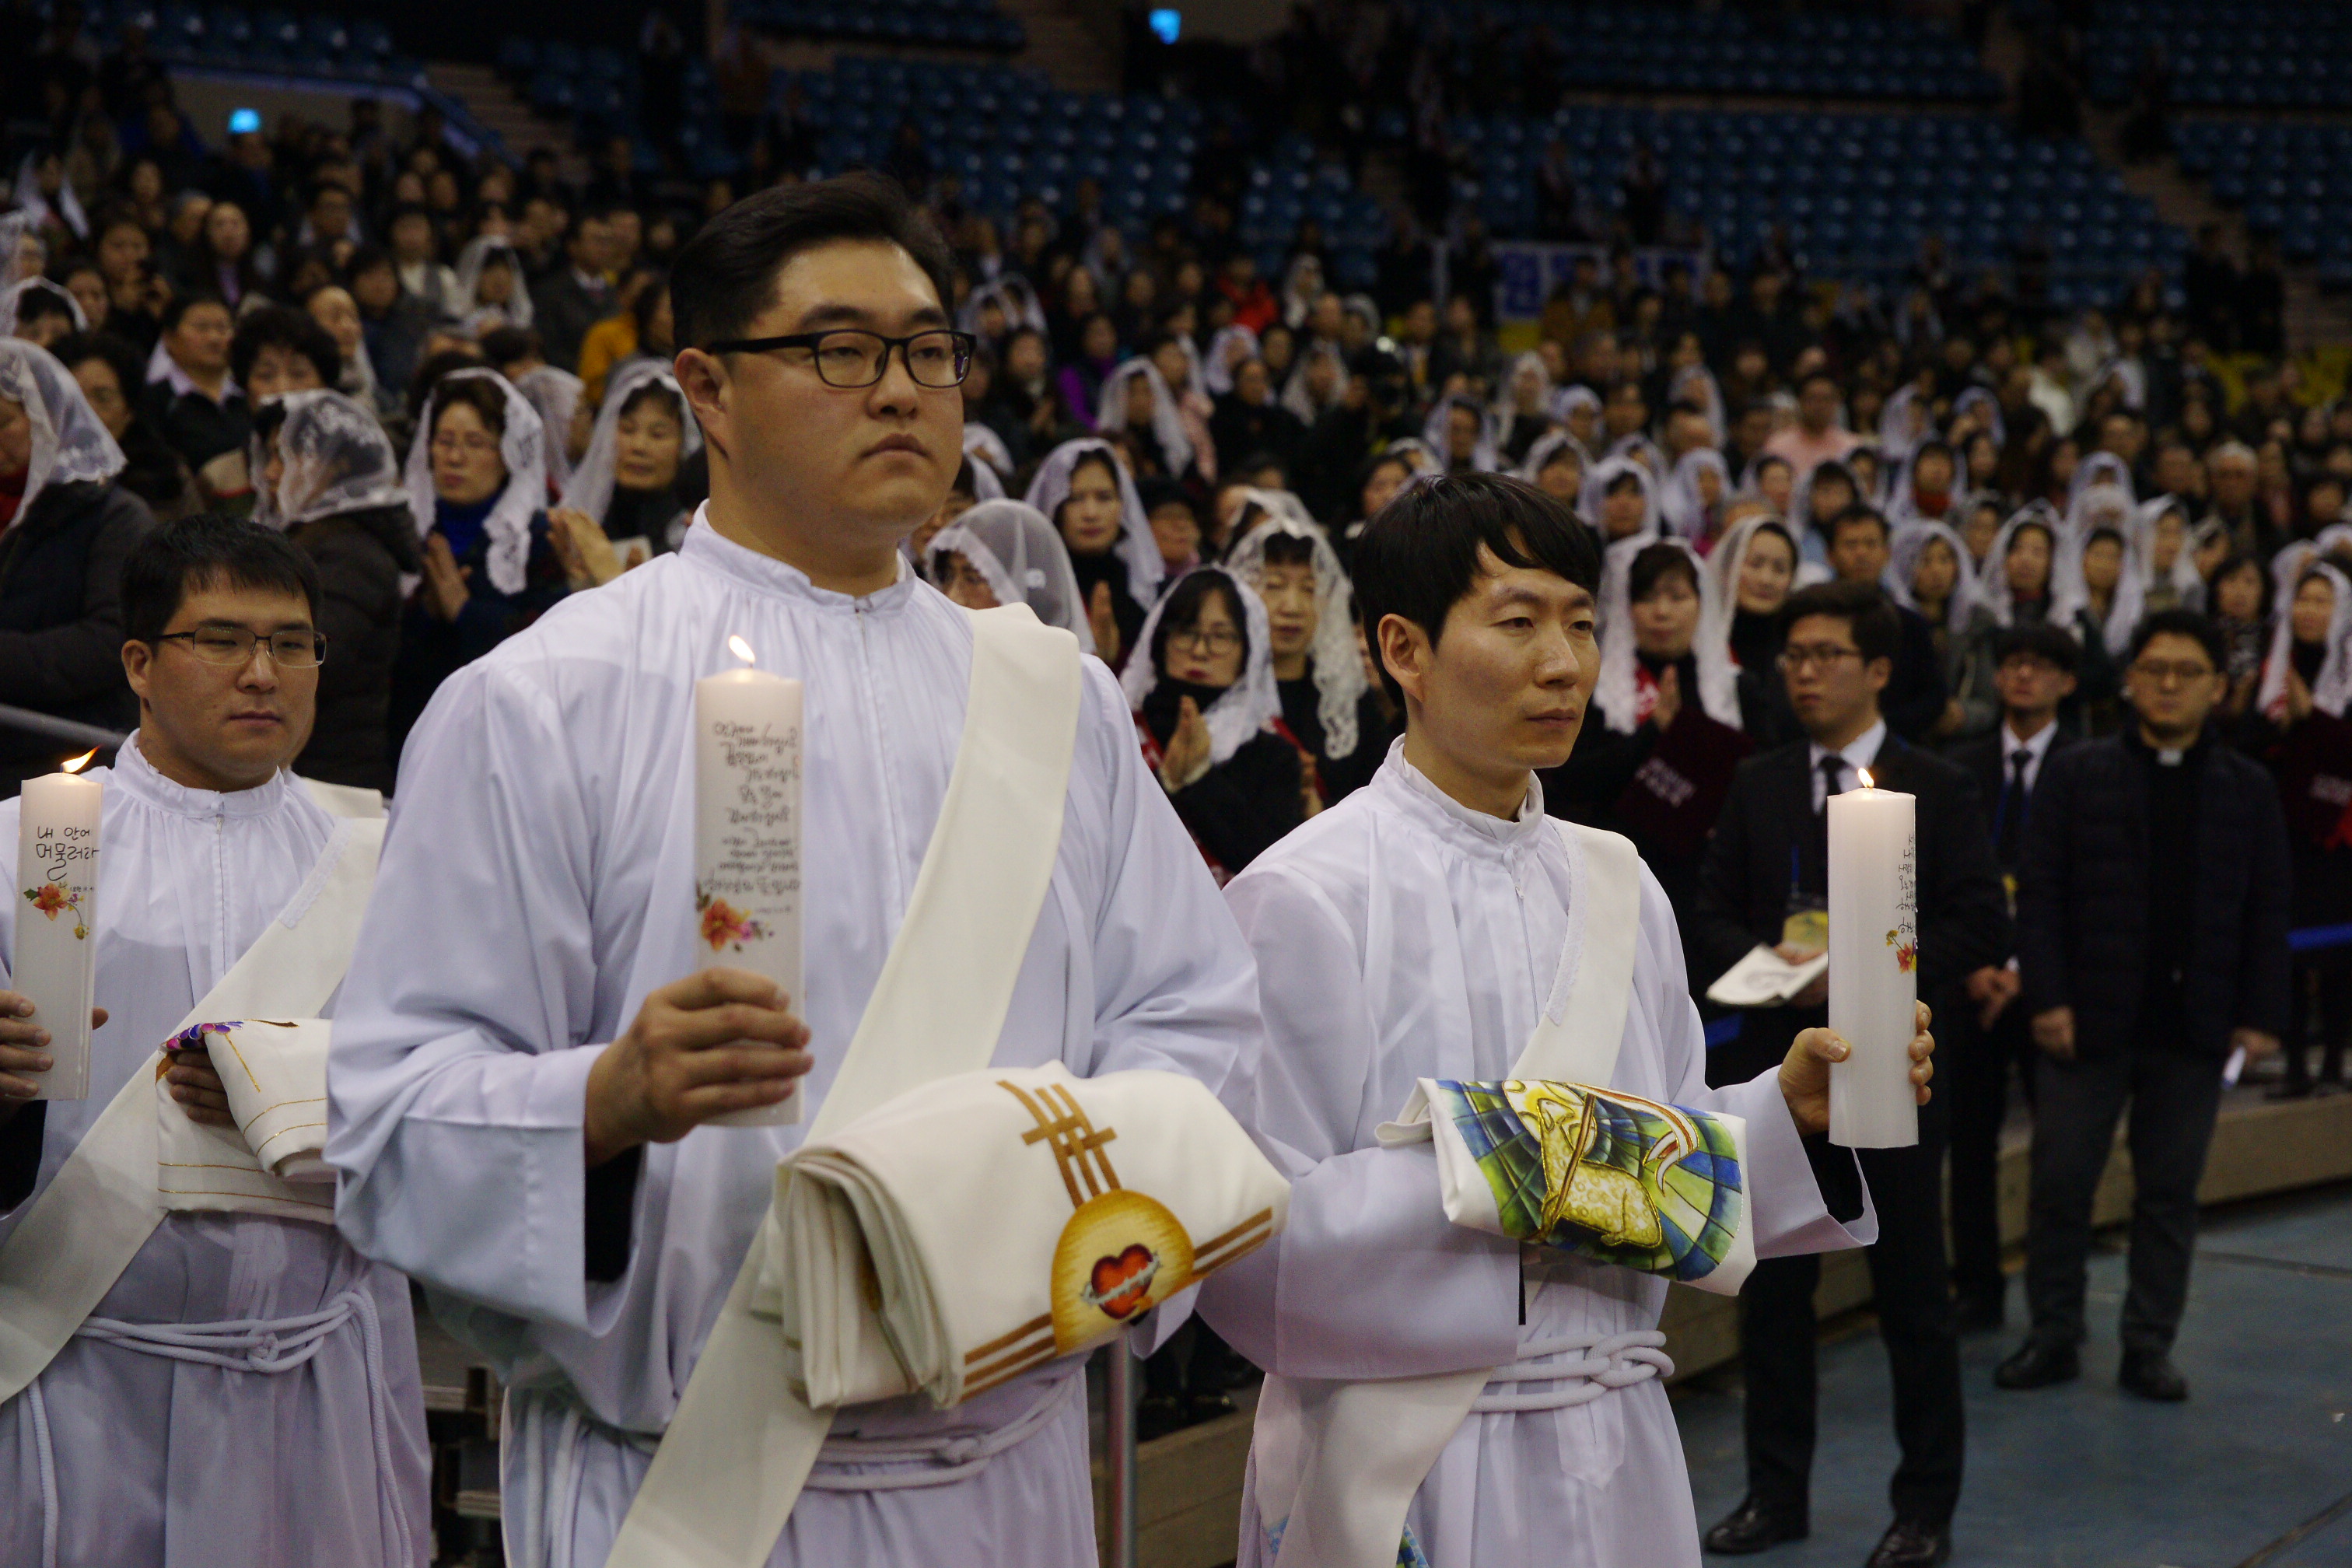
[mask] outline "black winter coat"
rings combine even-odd
[[[401,575],[422,571],[413,512],[404,505],[339,514],[299,524],[288,535],[317,564],[322,594],[320,630],[328,637],[328,653],[319,673],[316,724],[294,768],[306,778],[389,792],[394,773],[388,749],[388,717],[393,671],[399,647],[404,607]]]
[[[0,536],[0,701],[58,717],[127,731],[137,723],[137,707],[123,674],[121,650],[126,637],[120,590],[123,560],[154,523],[144,503],[111,482],[47,485],[36,495],[29,510]],[[12,795],[16,780],[49,769],[68,748],[56,742],[0,726],[0,784]]]
[[[2018,953],[2028,1016],[2062,1005],[2073,1009],[2077,1056],[2084,1059],[2117,1055],[2128,1047],[2141,1012],[2148,938],[2149,819],[2147,747],[2136,728],[2049,756],[2037,781],[2022,857],[2018,914]],[[2235,1026],[2284,1035],[2288,1021],[2290,874],[2285,822],[2271,776],[2259,763],[2210,737],[2186,765],[2200,765],[2195,838],[2195,905],[2179,915],[2190,922],[2182,1034],[2191,1049],[2221,1058]]]

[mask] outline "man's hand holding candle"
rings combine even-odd
[[[791,1001],[772,981],[740,969],[715,966],[648,994],[630,1028],[604,1050],[588,1076],[583,1131],[585,1162],[592,1169],[641,1143],[674,1142],[714,1117],[780,1104],[812,1067],[807,1026],[789,1009]]]
[[[18,992],[0,990],[0,1123],[8,1120],[40,1089],[38,1079],[19,1075],[48,1071],[54,1061],[47,1048],[51,1039],[47,1030],[27,1020],[35,1009],[32,1001]],[[92,1009],[92,1029],[104,1026],[108,1015],[103,1007]]]
[[[1829,1028],[1810,1028],[1798,1033],[1780,1069],[1780,1085],[1794,1123],[1801,1134],[1818,1134],[1829,1130],[1830,1064],[1846,1059],[1852,1047]],[[1930,1029],[1932,1015],[1927,1003],[1915,1003],[1916,1032],[1907,1047],[1912,1064],[1909,1074],[1918,1105],[1929,1103],[1935,1044]]]

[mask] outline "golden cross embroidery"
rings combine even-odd
[[[1113,1128],[1096,1129],[1065,1085],[1050,1084],[1042,1088],[1035,1098],[1013,1083],[1001,1079],[999,1085],[1015,1097],[1038,1124],[1022,1135],[1024,1144],[1048,1142],[1074,1207],[1108,1190],[1118,1190],[1120,1184],[1103,1148],[1118,1135]],[[1087,1190],[1083,1196],[1078,1188],[1082,1180]]]

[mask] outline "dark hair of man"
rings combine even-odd
[[[306,311],[284,305],[269,304],[247,312],[236,324],[229,353],[232,376],[241,385],[248,381],[254,364],[263,348],[276,347],[310,360],[324,387],[334,387],[341,374],[341,353],[334,338]]]
[[[195,289],[173,295],[164,304],[159,318],[160,331],[166,335],[175,331],[189,310],[202,305],[211,305],[227,311],[226,302],[220,294],[208,290]]]
[[[1232,583],[1221,570],[1192,572],[1177,583],[1165,600],[1150,650],[1154,669],[1166,676],[1165,648],[1173,633],[1193,631],[1199,624],[1205,601],[1213,593],[1221,597],[1241,637],[1241,668],[1246,669],[1250,654],[1246,615]]]
[[[101,246],[107,237],[118,229],[129,228],[138,230],[143,237],[147,237],[147,231],[135,208],[126,203],[112,203],[102,210],[93,226],[93,241]]]
[[[72,279],[79,275],[87,274],[99,278],[103,283],[104,278],[103,269],[93,256],[80,255],[67,259],[56,274],[56,280],[62,285],[69,286]]]
[[[1877,528],[1883,543],[1890,537],[1891,531],[1886,519],[1878,510],[1858,504],[1850,507],[1833,516],[1826,526],[1827,543],[1833,551],[1842,533],[1857,525],[1865,524]]]
[[[1855,646],[1865,662],[1895,658],[1901,642],[1901,624],[1894,605],[1875,584],[1844,580],[1813,584],[1790,595],[1783,608],[1784,625],[1792,630],[1800,620],[1812,616],[1846,621]]]
[[[243,519],[208,511],[164,524],[149,531],[124,560],[121,588],[126,637],[152,645],[163,634],[189,593],[220,585],[301,595],[308,602],[314,625],[321,613],[321,590],[316,567],[307,554],[277,531]]]
[[[56,342],[49,352],[70,374],[80,364],[94,359],[103,361],[110,367],[125,398],[136,410],[145,375],[145,358],[131,344],[111,332],[102,330],[78,331]]]
[[[362,275],[377,269],[393,268],[394,264],[389,251],[377,244],[364,244],[354,248],[345,264],[344,276],[347,282],[355,280]]]
[[[428,435],[436,433],[446,410],[461,403],[475,409],[492,436],[503,437],[507,420],[506,398],[500,389],[481,377],[469,376],[455,380],[443,380],[433,388]]]
[[[1139,498],[1147,517],[1164,506],[1182,504],[1197,517],[1198,508],[1192,498],[1179,482],[1160,477],[1153,477],[1138,481]]]
[[[413,203],[403,203],[393,207],[385,220],[383,231],[388,237],[393,229],[404,220],[413,217],[424,220],[430,230],[432,225],[432,215],[425,206]]]
[[[745,335],[751,324],[775,299],[777,275],[793,258],[812,247],[838,241],[887,242],[903,248],[929,279],[943,310],[952,298],[952,255],[931,218],[910,202],[897,182],[874,173],[857,172],[822,181],[771,187],[738,201],[708,223],[677,254],[671,279],[676,342],[692,347]]]
[[[57,287],[36,287],[24,289],[17,297],[17,321],[20,326],[47,317],[60,318],[71,324],[75,316],[75,306]]]
[[[1651,596],[1664,579],[1678,574],[1685,580],[1695,595],[1700,592],[1696,566],[1688,551],[1675,543],[1662,542],[1646,546],[1635,555],[1627,574],[1629,604],[1640,604]]]
[[[1592,533],[1563,502],[1523,481],[1496,474],[1476,473],[1436,478],[1410,484],[1366,524],[1355,546],[1353,584],[1363,626],[1375,650],[1381,619],[1392,613],[1421,627],[1435,647],[1452,608],[1470,593],[1482,571],[1481,548],[1511,568],[1548,571],[1597,595],[1601,570],[1601,553]],[[1402,691],[1382,665],[1380,678],[1391,700],[1402,706]]]
[[[478,342],[485,362],[499,368],[526,360],[543,358],[543,342],[535,329],[503,326],[484,333]]]
[[[2142,618],[2131,636],[2125,664],[2136,663],[2148,644],[2157,637],[2170,635],[2191,638],[2200,645],[2216,672],[2226,668],[2228,649],[2219,627],[2205,614],[2184,608],[2172,608],[2153,612]]]
[[[1797,390],[1801,395],[1817,383],[1827,383],[1834,393],[1840,389],[1836,377],[1827,371],[1817,369],[1800,378],[1797,384]]]
[[[2015,657],[2025,656],[2038,658],[2070,675],[2078,671],[2082,649],[2076,640],[2062,628],[2046,623],[2021,623],[2003,630],[1993,644],[1996,668]]]

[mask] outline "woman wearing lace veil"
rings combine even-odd
[[[295,765],[303,777],[389,792],[394,773],[387,742],[391,687],[407,584],[423,571],[410,500],[397,459],[371,410],[342,392],[302,390],[271,399],[257,412],[257,520],[281,529],[317,565],[322,588],[319,630],[326,636],[333,657],[320,668],[315,729]]]
[[[1977,601],[1976,574],[1965,542],[1954,529],[1943,521],[1914,519],[1892,530],[1889,575],[1895,602],[1927,618],[1948,697],[1945,717],[1934,731],[1938,739],[1964,739],[1990,731],[2002,715],[1990,655],[1992,617]]]
[[[1369,781],[1385,757],[1391,732],[1382,706],[1371,689],[1358,639],[1351,588],[1339,558],[1321,527],[1286,514],[1274,499],[1255,493],[1243,514],[1243,535],[1227,558],[1227,568],[1257,593],[1267,610],[1272,662],[1286,725],[1316,763],[1322,801],[1330,805]]]
[[[1047,518],[1025,502],[1001,498],[976,503],[934,534],[926,548],[923,566],[927,578],[958,605],[975,611],[1024,603],[1045,624],[1074,632],[1085,652],[1096,652],[1081,595],[1066,549]]]
[[[468,241],[457,258],[452,314],[464,331],[475,337],[499,327],[530,328],[533,321],[533,308],[521,259],[514,246],[504,237],[485,234]]]
[[[1065,543],[1086,603],[1087,618],[1100,655],[1117,669],[1125,662],[1152,606],[1159,601],[1166,569],[1133,479],[1108,442],[1087,437],[1063,444],[1049,453],[1030,485],[1025,501],[1051,521]]]
[[[594,578],[605,582],[625,566],[676,549],[695,510],[708,492],[707,472],[697,460],[703,440],[667,361],[644,360],[631,363],[615,373],[586,450],[564,485],[560,504],[550,520],[562,521]],[[596,550],[599,540],[609,542],[605,552]]]
[[[575,457],[585,457],[586,436],[576,449],[571,440],[585,399],[585,384],[574,374],[553,365],[538,365],[518,377],[514,384],[538,415],[547,437],[544,455],[550,479],[558,489],[568,483]]]
[[[153,522],[144,504],[115,482],[125,458],[68,370],[44,350],[22,340],[0,339],[0,688],[8,700],[63,719],[128,731],[136,721],[136,710],[123,679],[120,656],[124,635],[119,584],[123,559]],[[23,731],[0,730],[0,765],[18,779],[54,765],[55,742]]]
[[[395,763],[405,736],[443,679],[525,626],[570,590],[570,575],[552,540],[546,512],[545,437],[538,414],[520,390],[488,369],[463,369],[444,375],[428,395],[405,464],[404,480],[422,556],[423,582],[404,617],[393,690],[389,750]]]
[[[1194,450],[1174,394],[1151,358],[1139,355],[1124,362],[1104,379],[1096,416],[1096,433],[1108,439],[1124,435],[1145,478],[1183,479],[1194,468]]]

